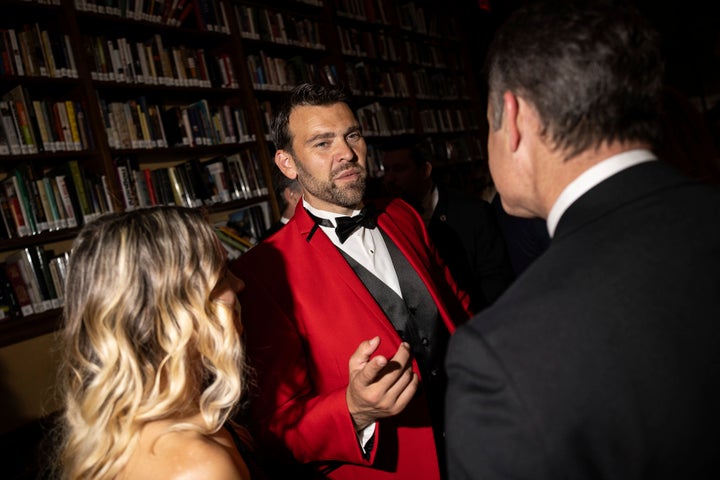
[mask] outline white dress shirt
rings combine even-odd
[[[347,216],[318,209],[311,206],[303,198],[303,206],[316,217],[330,220],[333,227],[319,226],[323,231],[336,246],[359,263],[398,294],[402,298],[400,286],[388,249],[378,228],[372,229],[361,227],[356,230],[348,237],[344,243],[340,242],[334,228],[336,217]],[[361,210],[355,210],[351,216],[359,214]]]
[[[619,172],[635,165],[649,161],[657,160],[656,156],[647,149],[634,149],[612,156],[589,168],[566,186],[556,200],[549,213],[546,221],[549,234],[552,238],[563,213],[581,196],[606,179]]]

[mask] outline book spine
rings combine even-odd
[[[8,147],[11,154],[16,155],[22,154],[22,143],[20,139],[20,134],[14,121],[11,110],[10,103],[1,99],[0,104],[0,120],[8,142]]]
[[[55,180],[66,215],[66,219],[68,228],[72,228],[77,227],[80,223],[79,212],[73,200],[73,194],[70,190],[72,184],[68,185],[69,181],[66,174],[55,176]]]
[[[116,168],[125,206],[125,210],[132,210],[139,207],[138,199],[133,186],[133,178],[134,178],[131,168],[122,160],[118,160],[116,163]]]
[[[22,57],[18,41],[17,35],[14,29],[8,29],[8,34],[12,51],[12,55],[14,62],[15,71],[18,76],[22,76],[26,75]]]
[[[12,180],[20,205],[20,206],[25,223],[29,228],[30,234],[40,233],[35,223],[35,219],[32,214],[31,206],[30,202],[31,200],[25,186],[25,184],[21,176],[19,171],[16,171],[12,176]]]
[[[43,248],[39,246],[32,246],[24,249],[29,260],[40,289],[41,294],[47,308],[59,308],[60,306],[49,269],[45,253]]]
[[[74,102],[70,100],[66,100],[65,104],[72,141],[72,145],[73,149],[77,151],[82,150],[82,142],[80,137],[80,133],[77,121],[77,116]]]
[[[82,170],[77,160],[69,160],[68,164],[77,195],[84,221],[86,222],[93,217],[93,210],[90,204],[90,198],[85,188],[85,182]]]
[[[175,167],[168,167],[167,169],[175,205],[188,207],[192,205],[186,203],[185,199],[185,195],[182,189],[183,188],[176,171]]]
[[[14,176],[3,181],[3,185],[9,206],[10,206],[12,215],[16,228],[19,237],[29,236],[32,233],[27,219],[26,218],[23,210],[19,193],[15,187]]]
[[[153,206],[160,205],[158,198],[158,196],[155,191],[155,186],[153,181],[152,172],[150,169],[143,169],[142,173],[145,181],[150,203]]]
[[[34,313],[41,313],[51,308],[51,304],[45,301],[41,292],[38,280],[34,273],[32,266],[25,250],[20,250],[17,259],[17,263],[23,280],[26,286],[30,298],[32,302]]]
[[[50,205],[49,199],[42,179],[36,179],[35,182],[35,188],[39,195],[40,200],[42,208],[44,211],[46,216],[47,230],[56,230],[58,227],[58,220],[53,210]]]
[[[54,221],[56,229],[60,229],[67,228],[67,224],[66,220],[58,202],[59,200],[56,196],[53,188],[51,179],[45,175],[40,181],[42,185],[42,189],[45,193],[52,217]]]
[[[33,303],[29,292],[22,275],[19,265],[15,262],[6,262],[4,267],[6,275],[19,306],[22,316],[28,316],[34,313]]]

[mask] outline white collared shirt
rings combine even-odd
[[[551,209],[546,221],[549,234],[552,238],[563,213],[581,196],[606,179],[619,172],[635,165],[649,161],[657,160],[656,156],[650,151],[645,149],[633,149],[610,157],[589,168],[567,185],[558,197]]]
[[[381,233],[378,228],[372,229],[361,227],[356,230],[347,238],[345,242],[341,243],[333,227],[319,226],[323,231],[336,246],[359,263],[394,291],[402,298],[402,294],[397,276],[388,250]],[[332,224],[336,225],[335,218],[343,215],[318,209],[311,206],[303,198],[303,206],[310,212],[317,217],[330,220]],[[355,210],[351,216],[359,214],[360,210]]]

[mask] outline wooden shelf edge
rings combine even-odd
[[[61,328],[62,322],[60,309],[55,309],[30,317],[18,319],[0,321],[0,348],[8,346],[46,334],[54,332]]]

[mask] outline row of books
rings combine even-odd
[[[392,13],[388,4],[385,0],[335,0],[335,10],[339,16],[358,20],[384,24],[391,24]]]
[[[162,106],[149,103],[145,96],[123,102],[109,102],[102,98],[98,98],[110,147],[116,149],[160,148],[178,146],[197,146],[241,143],[255,140],[255,135],[250,133],[246,111],[239,107],[233,107],[228,105],[212,106],[205,99],[186,105],[176,105]]]
[[[463,78],[443,71],[439,71],[430,73],[424,68],[419,68],[411,71],[414,89],[417,98],[422,99],[457,99],[467,97],[467,88]]]
[[[452,40],[457,40],[458,27],[456,23],[456,19],[451,15],[445,15],[441,16],[437,15],[432,11],[426,13],[425,7],[418,6],[413,2],[405,2],[397,6],[398,21],[402,29],[415,33],[425,34],[434,37]]]
[[[122,192],[124,208],[128,210],[163,205],[179,205],[189,207],[205,206],[237,200],[257,198],[268,194],[268,188],[264,180],[259,161],[254,153],[249,150],[245,150],[240,153],[203,159],[195,158],[171,166],[158,168],[140,168],[136,158],[130,156],[115,158],[114,162]]]
[[[364,135],[371,136],[387,136],[411,133],[415,131],[411,110],[407,107],[398,105],[388,106],[383,105],[378,102],[374,102],[356,110],[356,114],[362,128]]]
[[[140,42],[128,41],[125,37],[110,39],[104,36],[84,36],[84,42],[89,48],[92,57],[91,76],[94,80],[173,86],[184,86],[230,88],[238,88],[238,81],[229,53],[208,54],[203,48],[196,49],[183,46],[164,47],[161,35],[155,34],[150,39]]]
[[[406,98],[411,97],[406,74],[398,69],[389,67],[384,67],[364,62],[358,62],[356,63],[345,63],[345,69],[348,86],[354,94],[376,96]]]
[[[228,253],[228,257],[231,261],[244,253],[258,243],[266,234],[269,228],[270,216],[269,206],[267,202],[261,202],[261,203],[246,207],[230,214],[227,220],[219,222],[215,225],[215,232]]]
[[[77,160],[70,160],[54,167],[47,171],[42,171],[31,163],[25,163],[8,172],[6,177],[0,183],[0,238],[9,239],[29,236],[44,232],[77,227],[103,213],[114,211],[106,178],[86,171]]]
[[[446,108],[444,109],[425,109],[419,111],[421,127],[424,133],[448,132],[459,132],[478,128],[477,118],[472,110],[464,109],[457,109]]]
[[[479,136],[475,138],[476,145],[472,145],[464,135],[460,137],[448,138],[443,139],[437,137],[428,139],[428,144],[431,156],[436,162],[446,163],[465,162],[469,162],[473,160],[473,151],[477,152],[481,152],[483,148],[481,144],[481,140]]]
[[[336,68],[333,64],[319,65],[314,62],[307,62],[302,56],[294,56],[287,59],[278,57],[270,57],[260,50],[259,55],[248,55],[246,60],[254,89],[259,90],[285,91],[302,82],[321,83],[336,85],[340,84]],[[393,67],[387,67],[361,62],[355,63],[345,63],[346,85],[355,95],[364,95],[406,98],[411,97],[406,74]]]
[[[308,61],[298,54],[289,58],[272,57],[267,55],[262,49],[258,55],[251,54],[246,56],[246,61],[253,86],[257,90],[269,90],[280,91],[289,90],[296,85],[303,82],[336,84],[337,79],[334,67],[326,65],[322,66],[313,61]]]
[[[242,36],[246,38],[266,41],[283,44],[316,49],[325,49],[325,46],[321,40],[318,22],[314,20],[287,12],[276,11],[249,5],[235,5],[234,8],[236,20]]]
[[[378,58],[387,61],[399,61],[400,59],[397,53],[396,43],[398,39],[381,31],[372,32],[338,25],[337,29],[340,45],[340,51],[344,55],[373,58]]]
[[[230,30],[224,5],[221,0],[75,0],[75,6],[78,10],[110,15],[173,26],[180,26],[190,19],[195,19],[200,30],[229,34]]]
[[[17,29],[0,29],[0,76],[40,76],[56,78],[77,78],[78,74],[70,42],[69,36],[57,30],[48,30],[41,27],[39,23],[30,24],[28,23]]]
[[[451,51],[444,50],[441,45],[437,45],[426,42],[418,42],[405,36],[401,38],[380,32],[366,30],[338,25],[337,28],[341,53],[344,55],[389,61],[403,61],[410,64],[435,68],[448,68],[448,65],[453,65],[456,70],[460,62],[456,55]]]
[[[70,100],[62,100],[56,101],[31,98],[27,89],[21,85],[4,94],[0,100],[0,155],[24,155],[42,152],[76,151],[94,148],[94,142],[86,115],[86,108],[81,102]]]
[[[61,308],[64,302],[63,296],[67,275],[69,252],[58,254],[41,246],[30,246],[9,254],[0,268],[0,321],[16,320],[54,309]],[[227,220],[215,225],[215,232],[226,250],[230,259],[234,259],[254,246],[264,237],[268,229],[270,216],[267,201],[230,213]]]
[[[245,59],[253,86],[257,90],[289,90],[295,85],[302,81],[306,77],[315,69],[315,65],[307,62],[299,55],[294,56],[288,59],[277,57],[270,57],[261,49],[259,55],[247,55]]]
[[[10,254],[0,269],[0,320],[17,319],[59,308],[63,305],[63,297],[69,254],[65,253],[56,255],[50,250],[46,250],[41,246],[31,246]]]
[[[390,0],[334,0],[336,12],[338,16],[366,22],[390,25],[395,21],[404,30],[431,36],[452,39],[456,38],[457,27],[453,18],[446,16],[442,18],[432,12],[426,13],[426,9],[422,6],[417,6],[413,1],[397,2]],[[439,24],[442,20],[445,24]],[[394,10],[391,5],[396,6]]]

